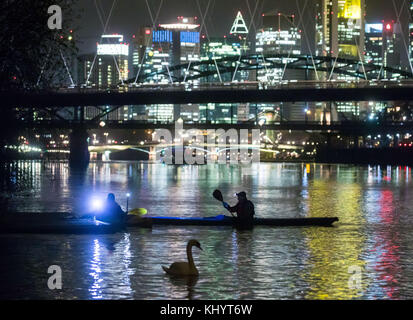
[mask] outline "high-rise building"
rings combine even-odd
[[[316,5],[316,55],[335,58],[337,57],[349,59],[358,60],[364,63],[365,29],[365,0],[317,0]],[[360,113],[360,104],[348,102],[342,103],[340,102],[336,104],[336,111],[340,114],[347,114],[351,116],[358,116]],[[319,76],[320,80],[328,80],[333,79],[351,81],[357,79],[347,75],[323,73]],[[339,68],[343,65],[332,60],[326,63],[326,70],[330,67]],[[328,115],[323,111],[323,115],[330,116]]]
[[[192,18],[178,17],[177,23],[164,24],[160,24],[157,28],[145,27],[139,29],[137,33],[133,36],[133,69],[135,75],[152,75],[145,80],[146,83],[167,83],[175,81],[173,77],[192,76],[191,72],[185,74],[186,70],[184,68],[174,71],[168,70],[173,66],[200,61],[200,43],[199,24],[196,24],[197,17]],[[164,73],[161,75],[154,75],[157,73]]]
[[[96,53],[79,56],[79,62],[78,83],[86,87],[99,89],[116,88],[120,84],[127,80],[129,75],[128,63],[129,55],[129,44],[124,41],[123,35],[113,34],[109,35],[102,35],[100,40],[97,44]],[[131,106],[122,106],[113,111],[108,113],[104,118],[108,120],[128,120],[133,118],[133,114],[137,114]],[[93,119],[103,112],[102,110],[95,107],[85,107],[85,119]],[[104,109],[110,110],[109,105]]]
[[[181,65],[188,65],[200,61],[200,35],[198,29],[200,25],[196,23],[197,17],[188,18],[180,16],[176,23],[164,24],[159,24],[157,28],[147,27],[141,28],[133,37],[133,67],[135,78],[145,77],[144,83],[165,84],[176,82],[178,78],[185,79],[186,83],[197,86],[200,80],[189,78],[197,73],[185,67],[180,68],[176,70],[171,70],[171,67]],[[158,121],[162,122],[176,120],[181,116],[179,110],[181,106],[176,106],[175,110],[172,104],[165,105],[155,105],[147,106],[147,117],[149,121]],[[192,110],[197,107],[192,105],[184,110]],[[194,71],[199,67],[193,66]]]
[[[286,15],[279,13],[268,13],[263,15],[263,27],[256,35],[256,50],[257,54],[261,54],[265,57],[267,56],[283,54],[292,55],[297,55],[301,54],[301,35],[300,31],[295,23],[295,15]],[[257,80],[268,83],[277,82],[283,79],[289,79],[300,80],[300,75],[304,72],[295,72],[282,68],[277,69],[262,69],[258,71]],[[290,62],[286,58],[285,63]]]
[[[365,0],[317,0],[316,6],[317,10],[316,17],[316,54],[321,56],[342,57],[360,59],[364,48]]]
[[[305,80],[306,73],[301,70],[286,69],[287,64],[293,60],[287,57],[301,54],[301,32],[296,24],[295,15],[286,15],[279,12],[269,12],[262,14],[263,28],[258,31],[256,35],[256,53],[267,59],[272,56],[285,55],[281,60],[283,63],[283,67],[277,68],[264,68],[257,71],[257,80],[267,84],[276,84],[283,80]],[[256,105],[256,112],[263,120],[268,120],[268,114],[272,114],[279,118],[282,108],[285,118],[292,120],[304,120],[304,114],[305,104],[283,103],[285,104],[260,104]]]
[[[210,61],[211,63],[201,66],[201,71],[206,72],[210,72],[210,75],[202,79],[200,83],[243,82],[256,79],[252,76],[251,71],[235,68],[236,72],[225,72],[219,71],[218,65],[226,63],[219,61],[231,57],[235,58],[243,56],[247,54],[250,48],[250,44],[247,39],[249,31],[241,12],[238,12],[232,25],[229,34],[222,37],[218,37],[207,39],[204,34],[201,38],[201,61]],[[250,109],[249,104],[236,104],[224,103],[218,104],[211,103],[207,104],[203,104],[199,106],[199,117],[201,121],[209,121],[213,123],[229,123],[232,121],[244,121],[248,119]],[[236,60],[227,65],[234,67],[237,65]]]
[[[394,21],[385,22],[383,21],[382,23],[366,24],[365,33],[365,62],[384,67],[374,75],[378,78],[397,78],[400,74],[388,74],[384,68],[388,67],[399,68],[401,61],[401,41],[402,37],[401,33],[402,31],[400,23],[394,23]]]
[[[212,38],[208,40],[203,36],[201,43],[201,61],[210,61],[210,64],[201,66],[201,71],[209,71],[212,73],[210,75],[201,79],[201,83],[226,82],[231,82],[232,80],[233,74],[229,73],[220,73],[217,69],[218,65],[212,62],[223,59],[227,57],[238,57],[242,54],[241,51],[241,45],[239,41],[234,41],[234,39],[229,39],[225,36],[221,38]],[[235,80],[241,81],[247,79],[248,79],[248,75],[241,71],[235,75]]]
[[[120,83],[128,79],[129,71],[128,67],[129,51],[129,44],[125,43],[122,35],[113,34],[115,35],[102,35],[101,40],[97,45],[97,54],[87,55],[81,57],[81,70],[82,68],[80,83],[93,87],[104,89],[117,86]]]

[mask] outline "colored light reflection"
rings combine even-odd
[[[365,240],[361,229],[365,222],[361,214],[362,211],[360,207],[361,186],[353,182],[337,184],[323,180],[315,180],[309,185],[308,207],[308,217],[323,217],[337,215],[342,223],[340,230],[335,228],[310,228],[303,230],[307,237],[306,241],[309,249],[309,262],[311,266],[308,273],[304,275],[304,279],[309,283],[310,289],[306,296],[307,299],[351,299],[361,296],[367,283],[363,283],[362,288],[356,289],[349,286],[349,280],[352,274],[348,271],[355,267],[359,267],[363,270],[365,263],[361,258]]]
[[[398,242],[399,234],[397,221],[395,221],[396,215],[394,204],[394,199],[393,192],[389,190],[382,190],[379,202],[380,212],[379,212],[381,228],[379,232],[375,237],[376,241],[372,251],[376,253],[377,261],[374,268],[379,274],[378,279],[382,282],[381,286],[383,287],[385,295],[389,298],[395,298],[398,291],[398,276],[402,271],[399,262],[400,258],[398,254],[399,246],[395,244]]]

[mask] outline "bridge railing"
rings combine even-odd
[[[74,86],[65,88],[57,88],[53,90],[62,93],[90,93],[113,92],[120,93],[124,92],[147,91],[186,91],[223,90],[238,90],[259,89],[263,90],[270,89],[290,89],[311,88],[318,89],[341,88],[376,88],[413,87],[413,80],[407,79],[406,80],[396,79],[392,80],[382,79],[383,80],[357,81],[333,80],[330,81],[298,80],[283,81],[271,84],[256,81],[236,82],[213,83],[191,84],[187,83],[159,84],[132,84],[121,86],[117,86],[101,88],[97,87]]]

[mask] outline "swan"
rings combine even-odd
[[[173,262],[169,268],[162,266],[163,270],[168,274],[170,275],[181,276],[198,276],[198,271],[194,263],[194,261],[192,255],[192,247],[195,246],[201,250],[202,250],[200,243],[196,240],[192,239],[188,241],[188,242],[186,250],[188,259],[188,262]]]

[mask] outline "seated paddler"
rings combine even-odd
[[[96,219],[104,222],[115,224],[124,224],[126,220],[127,213],[123,211],[119,204],[117,203],[115,199],[115,195],[113,193],[109,193],[105,202],[102,207],[94,212],[94,217],[95,215]]]
[[[228,203],[224,202],[223,203],[224,206],[228,211],[237,213],[237,220],[238,227],[245,228],[252,228],[253,224],[253,218],[255,214],[254,206],[252,202],[247,199],[247,194],[243,191],[236,194],[238,201],[236,205],[231,207]]]

